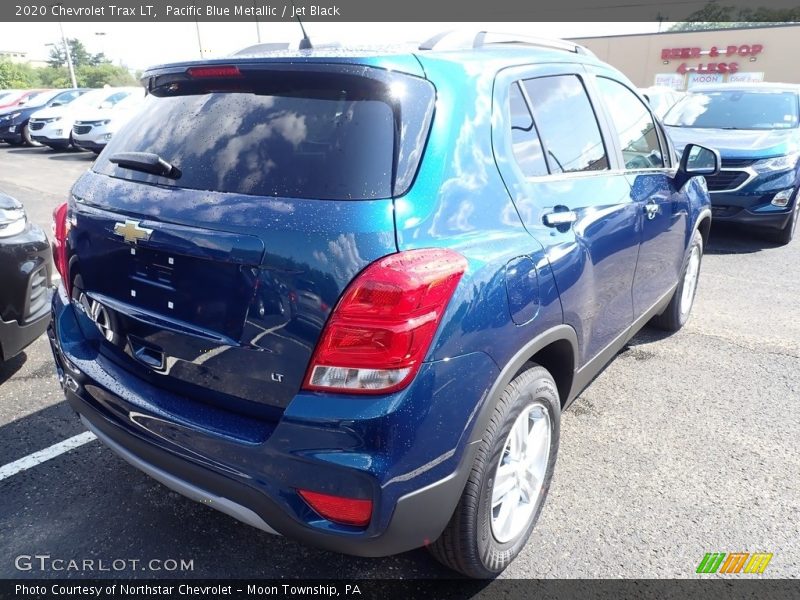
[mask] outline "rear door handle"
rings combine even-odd
[[[544,224],[550,227],[562,227],[574,223],[577,219],[577,215],[573,210],[565,209],[567,210],[555,210],[544,215],[543,220]]]

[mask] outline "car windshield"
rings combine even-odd
[[[726,90],[720,91],[692,92],[676,104],[666,115],[664,121],[665,125],[678,127],[755,130],[762,129],[786,129],[798,127],[798,94],[790,91],[745,90]]]
[[[98,108],[102,103],[107,101],[118,95],[124,97],[127,93],[117,89],[97,89],[88,91],[70,102],[73,108],[87,107]]]
[[[62,93],[65,90],[48,90],[50,91],[37,92],[31,95],[26,99],[25,103],[20,105],[26,108],[40,107],[43,106],[58,95]]]
[[[113,108],[121,110],[130,109],[142,104],[145,100],[146,97],[143,88],[139,90],[132,90],[124,97],[114,104]]]

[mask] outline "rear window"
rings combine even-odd
[[[97,172],[115,177],[194,189],[276,197],[330,199],[380,199],[403,194],[412,182],[426,138],[433,109],[434,95],[432,86],[424,80],[361,67],[355,76],[351,67],[346,71],[261,70],[243,73],[242,77],[223,80],[191,81],[184,74],[174,80],[157,78],[156,97],[150,96],[135,120],[116,134],[94,167]],[[182,172],[178,179],[168,179],[118,167],[107,159],[119,152],[153,152]]]

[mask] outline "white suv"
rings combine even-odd
[[[75,146],[98,154],[105,146],[119,129],[135,116],[145,99],[145,92],[143,88],[138,88],[136,92],[130,94],[111,108],[98,108],[80,113],[73,126],[72,133],[73,142]]]
[[[75,120],[82,114],[98,109],[110,109],[128,96],[141,90],[137,87],[115,88],[107,88],[91,90],[67,105],[44,109],[33,114],[30,120],[31,137],[35,141],[55,149],[67,149],[73,145],[72,131]]]

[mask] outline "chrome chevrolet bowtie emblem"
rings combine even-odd
[[[141,240],[148,241],[154,230],[141,227],[137,221],[127,220],[123,223],[116,223],[114,226],[114,233],[122,237],[125,242],[135,244]]]

